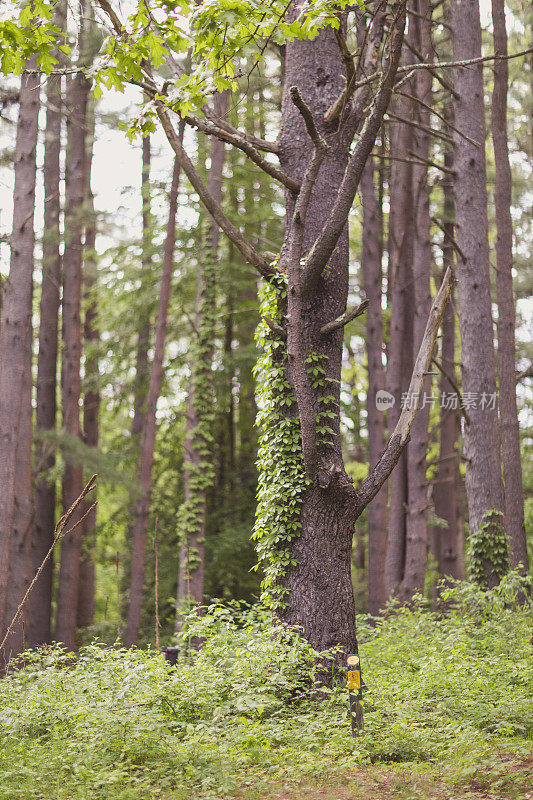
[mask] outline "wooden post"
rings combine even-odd
[[[347,682],[349,701],[351,726],[354,739],[363,729],[363,712],[361,704],[362,696],[362,679],[361,674],[360,659],[358,655],[353,654],[347,656]]]

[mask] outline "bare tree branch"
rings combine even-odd
[[[430,365],[437,335],[446,304],[452,291],[454,280],[453,270],[448,269],[439,290],[432,303],[425,331],[416,359],[412,374],[408,392],[409,398],[415,401],[406,405],[401,412],[398,422],[383,454],[367,478],[357,489],[355,501],[358,507],[362,510],[371,502],[389,476],[399,459],[402,452],[410,437],[410,431],[417,413],[426,375]]]
[[[304,121],[308,133],[316,149],[320,151],[325,151],[327,148],[326,142],[321,137],[317,129],[311,112],[307,103],[303,100],[297,87],[295,86],[291,86],[289,92],[292,100],[294,104],[299,111]]]
[[[321,335],[327,335],[345,326],[354,319],[363,314],[366,310],[369,304],[369,299],[364,299],[358,306],[351,310],[347,311],[341,316],[323,326],[320,331]]]
[[[193,116],[189,115],[184,117],[184,121],[191,126],[196,128],[207,135],[212,135],[221,140],[239,149],[243,152],[258,166],[266,173],[281,183],[293,193],[297,193],[300,189],[300,184],[295,180],[286,174],[279,168],[267,161],[264,157],[243,135],[236,131],[232,133],[214,124]]]
[[[3,651],[10,634],[21,614],[46,564],[49,560],[58,542],[80,525],[96,504],[95,502],[89,507],[81,518],[76,522],[74,526],[67,531],[64,530],[73,515],[88,493],[96,487],[97,474],[91,477],[79,496],[68,510],[59,520],[56,526],[54,538],[52,543],[36,574],[30,584],[23,598],[20,603],[0,645],[0,655],[5,662]],[[4,662],[1,667],[6,667]]]
[[[394,120],[423,131],[433,137],[441,139],[449,143],[453,143],[453,139],[439,131],[432,129],[414,121],[400,116],[387,110],[387,115],[390,120]]]
[[[156,99],[155,104],[156,112],[171,146],[180,161],[181,165],[191,184],[199,196],[203,204],[214,220],[228,237],[247,261],[254,266],[261,276],[268,280],[275,272],[269,264],[244,237],[241,233],[226,216],[203,182],[181,143],[169,117],[167,109],[160,100]]]
[[[347,47],[343,37],[339,46],[346,64],[348,57],[352,63],[352,69],[347,68],[347,84],[337,99],[330,107],[324,116],[324,120],[329,124],[340,116],[352,96],[362,88],[370,85],[370,81],[364,80],[358,82],[357,78],[360,71],[367,75],[375,70],[378,61],[384,26],[385,14],[381,9],[381,3],[378,3],[378,7],[362,44],[357,68],[354,68],[353,59]],[[368,100],[368,92],[364,92],[355,102],[354,115],[358,124],[360,115]]]
[[[445,116],[441,114],[432,106],[426,103],[419,98],[406,92],[399,91],[398,86],[396,86],[393,93],[401,95],[411,100],[416,102],[429,110],[434,115],[444,122],[447,127],[456,132],[459,136],[475,146],[480,148],[480,144],[463,133],[448,120]]]
[[[463,402],[462,394],[457,384],[453,378],[447,372],[442,365],[436,358],[432,358],[432,362],[438,369],[442,374],[448,381],[457,394],[461,413],[463,414],[466,424],[470,425],[470,420],[469,418]]]

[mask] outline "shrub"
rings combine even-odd
[[[335,687],[318,703],[309,689],[316,656],[296,631],[273,626],[264,609],[214,605],[189,618],[184,637],[200,637],[204,645],[190,663],[184,655],[172,669],[152,650],[128,650],[91,643],[74,656],[54,647],[26,654],[26,663],[0,682],[0,798],[15,800],[60,800],[219,797],[248,785],[258,792],[281,780],[321,778],[366,762],[454,762],[455,778],[472,775],[496,744],[507,752],[524,747],[532,731],[533,703],[529,606],[518,606],[512,601],[521,585],[513,572],[495,589],[486,593],[467,583],[446,590],[446,614],[426,610],[421,597],[410,609],[392,606],[386,616],[376,621],[359,619],[360,650],[364,677],[370,691],[365,697],[365,732],[355,741],[350,734],[345,687]]]

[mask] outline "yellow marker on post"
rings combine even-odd
[[[349,700],[352,733],[355,738],[363,729],[363,713],[361,704],[362,696],[362,684],[360,660],[358,654],[352,654],[347,656],[347,684]]]

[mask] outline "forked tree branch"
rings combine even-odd
[[[300,188],[300,184],[295,180],[286,174],[279,168],[267,161],[264,157],[250,142],[246,140],[245,136],[236,130],[230,132],[219,126],[196,117],[189,115],[184,117],[184,121],[191,126],[196,128],[207,135],[212,135],[224,142],[234,146],[246,154],[250,160],[258,166],[266,173],[281,183],[293,193],[297,193]]]
[[[385,12],[381,10],[381,1],[366,32],[356,68],[343,37],[344,45],[339,44],[343,58],[346,62],[349,57],[352,62],[352,69],[347,68],[347,81],[345,87],[337,99],[330,107],[324,116],[324,120],[329,124],[339,117],[352,97],[356,95],[350,116],[354,117],[355,126],[358,126],[364,109],[368,102],[370,91],[369,87],[364,93],[360,89],[371,85],[365,80],[357,81],[357,77],[361,72],[366,75],[373,73],[378,62],[380,47],[382,41],[385,17]]]
[[[452,291],[455,276],[449,267],[440,288],[432,303],[424,335],[417,356],[413,370],[409,387],[408,394],[410,401],[402,410],[396,426],[384,452],[367,478],[357,489],[355,500],[359,510],[363,510],[372,500],[386,481],[399,459],[402,452],[410,437],[410,431],[417,413],[425,379],[430,366],[438,332],[446,304]]]
[[[285,174],[280,168],[268,162],[250,140],[247,135],[230,126],[226,126],[222,119],[218,118],[216,124],[190,114],[182,118],[186,124],[197,129],[206,135],[210,135],[243,151],[248,157],[253,162],[265,172],[288,188],[292,193],[298,193],[300,186],[298,182]],[[160,92],[153,83],[134,79],[130,82],[139,87],[153,99],[165,95],[166,82]],[[210,109],[204,106],[203,110],[207,117],[210,113]],[[215,117],[214,111],[211,116]]]
[[[370,113],[363,126],[361,133],[348,164],[333,207],[319,237],[315,241],[304,269],[303,282],[303,290],[306,294],[313,291],[328,261],[336,246],[344,226],[357,191],[362,172],[373,147],[390,99],[399,62],[403,42],[406,13],[406,0],[399,0],[396,17],[392,24],[389,49],[384,76],[377,91]]]

